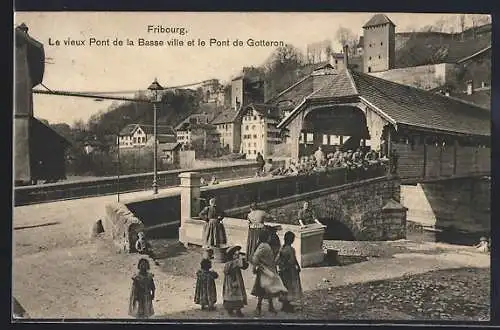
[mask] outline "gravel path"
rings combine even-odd
[[[13,294],[33,318],[128,318],[127,307],[131,277],[135,272],[139,255],[116,254],[107,241],[99,240],[87,244],[70,248],[55,249],[15,258],[13,266],[14,275]],[[482,268],[489,273],[489,256],[479,254],[469,248],[460,250],[449,248],[447,252],[426,254],[411,252],[396,254],[391,258],[370,258],[366,261],[343,266],[306,268],[301,273],[307,304],[302,312],[295,315],[281,314],[274,316],[264,313],[263,318],[340,318],[339,314],[327,309],[315,314],[310,311],[316,308],[315,298],[327,306],[334,300],[338,306],[342,300],[335,288],[377,281],[388,281],[387,286],[392,287],[392,281],[401,277],[447,269],[458,269],[466,267]],[[220,306],[218,311],[213,313],[201,312],[193,302],[195,280],[194,276],[201,258],[201,251],[195,248],[187,250],[180,246],[178,249],[169,249],[169,256],[152,269],[158,288],[155,304],[156,317],[169,319],[176,318],[229,318]],[[476,291],[483,275],[471,286],[460,285],[460,288],[479,292],[475,303],[481,299],[483,308],[489,303],[489,297],[484,296],[481,290]],[[248,292],[253,284],[253,274],[248,270],[243,273]],[[249,305],[243,310],[247,315],[251,315],[257,301],[250,296]],[[220,300],[222,292],[222,281],[218,280],[217,287]],[[222,265],[216,264],[214,269],[222,275]],[[393,314],[392,319],[401,319],[401,314]],[[351,292],[359,291],[354,286]],[[472,297],[468,291],[464,296]],[[489,287],[489,283],[484,283],[484,287]],[[474,317],[479,317],[474,309]],[[387,291],[384,287],[378,291]],[[449,279],[450,284],[456,279]]]

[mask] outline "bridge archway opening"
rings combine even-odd
[[[319,107],[311,110],[305,115],[299,141],[299,157],[311,155],[321,146],[325,154],[333,152],[337,146],[343,151],[354,150],[359,147],[366,148],[366,141],[369,141],[370,137],[365,114],[360,108],[350,105],[334,105],[330,106]]]
[[[340,221],[329,218],[321,218],[317,220],[320,220],[326,226],[324,236],[324,240],[333,240],[352,241],[356,240],[354,233],[352,231],[347,225]]]

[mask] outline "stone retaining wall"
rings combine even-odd
[[[135,243],[137,239],[137,233],[143,230],[144,226],[141,220],[138,219],[124,204],[118,203],[106,205],[105,221],[104,221],[103,225],[106,235],[111,238],[120,252],[135,252]]]

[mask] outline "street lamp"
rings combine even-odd
[[[153,182],[152,186],[153,188],[153,193],[156,194],[158,193],[157,174],[157,106],[160,101],[161,103],[161,95],[159,91],[163,90],[163,87],[158,83],[156,77],[153,83],[147,88],[152,92],[153,96],[153,102],[152,100],[153,105],[154,117],[154,123],[153,127],[154,129],[153,133],[154,145],[153,166],[154,164],[153,173],[154,171]]]

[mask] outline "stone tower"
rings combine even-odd
[[[375,14],[363,27],[363,44],[363,72],[367,73],[384,71],[392,69],[395,67],[395,25],[385,14]]]

